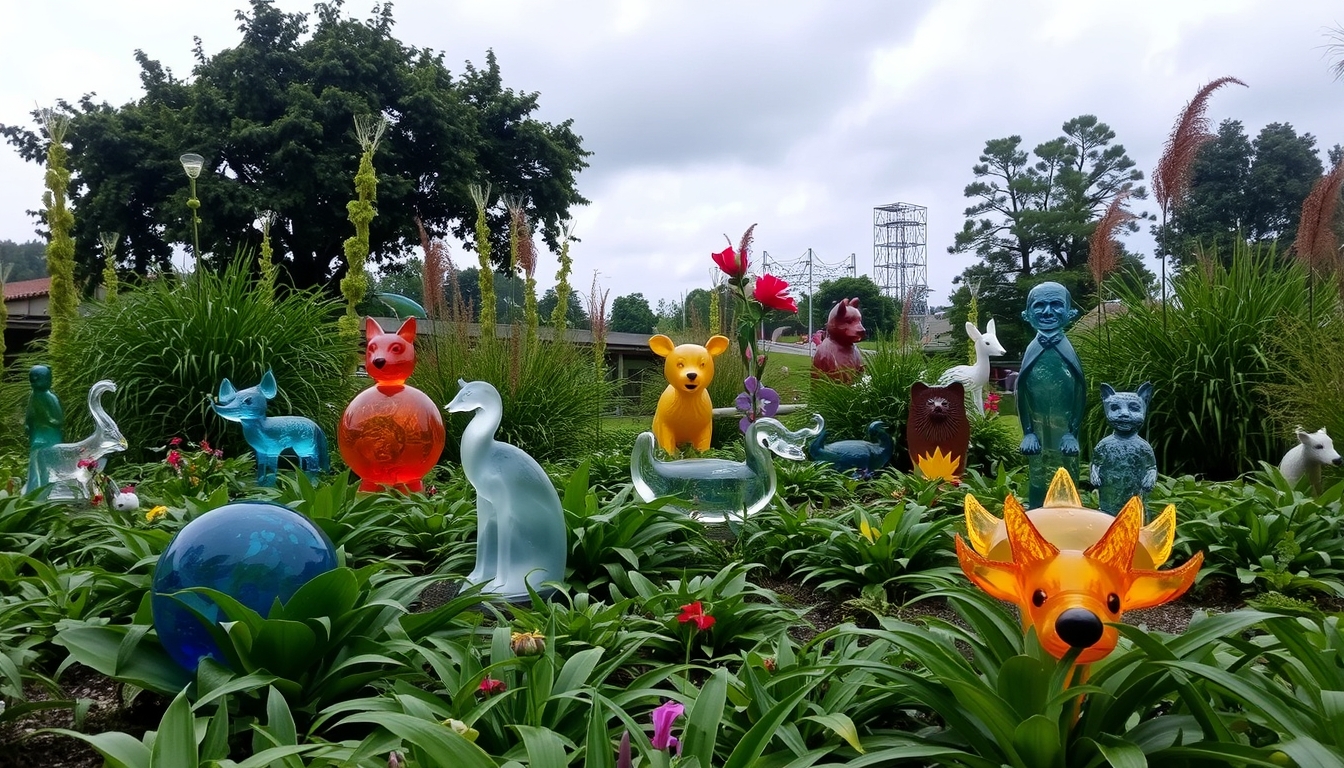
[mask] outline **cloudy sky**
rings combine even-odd
[[[1326,29],[1344,23],[1344,6],[1323,0],[1134,0],[1130,2],[938,0],[724,2],[398,0],[395,32],[407,44],[444,51],[452,70],[495,49],[508,87],[540,93],[543,120],[572,119],[593,155],[578,184],[592,204],[577,210],[576,284],[586,287],[595,269],[612,296],[641,291],[654,302],[710,283],[710,254],[755,222],[757,249],[786,262],[811,250],[825,263],[837,264],[856,254],[860,274],[873,273],[873,207],[900,201],[928,207],[928,271],[932,303],[942,303],[970,257],[947,254],[966,205],[962,193],[985,140],[1019,133],[1028,147],[1058,136],[1065,120],[1088,112],[1107,122],[1147,176],[1176,114],[1199,87],[1217,76],[1235,75],[1251,87],[1219,90],[1209,109],[1211,119],[1240,118],[1252,136],[1269,122],[1286,122],[1317,137],[1320,149],[1344,141],[1344,84],[1331,78]],[[116,105],[140,96],[136,48],[184,75],[190,72],[194,35],[210,53],[237,44],[236,0],[68,0],[58,3],[0,0],[0,123],[26,123],[31,108],[91,92]],[[40,204],[41,171],[0,146],[0,239],[30,240],[35,226],[24,211]],[[277,0],[286,11],[311,10],[308,0]],[[363,17],[372,0],[355,1],[345,9]],[[1147,238],[1135,234],[1130,249],[1152,250]],[[538,275],[553,275],[554,260],[543,262]]]

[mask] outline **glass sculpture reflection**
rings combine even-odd
[[[1117,392],[1108,384],[1103,383],[1100,388],[1103,414],[1113,431],[1093,448],[1090,481],[1098,489],[1100,510],[1114,515],[1132,498],[1137,496],[1145,501],[1155,484],[1157,476],[1155,454],[1150,444],[1137,434],[1144,422],[1153,391],[1153,384],[1145,382],[1136,392]]]
[[[894,450],[894,442],[881,421],[873,421],[867,428],[867,440],[852,439],[828,442],[824,418],[818,413],[814,418],[814,427],[817,433],[807,444],[807,455],[811,460],[829,464],[838,471],[858,476],[870,476],[888,465]]]
[[[376,385],[359,393],[345,410],[338,428],[338,445],[343,460],[361,478],[360,491],[373,491],[388,487],[404,491],[423,491],[423,477],[439,459],[445,442],[445,430],[439,409],[427,395],[405,382],[415,367],[416,318],[407,318],[396,333],[385,333],[373,318],[366,318],[366,344],[365,369]]]
[[[277,381],[269,368],[256,386],[237,391],[227,377],[221,383],[217,402],[212,404],[216,413],[226,420],[240,423],[246,440],[256,455],[257,465],[257,484],[261,486],[274,486],[276,481],[278,458],[285,449],[293,450],[300,461],[301,469],[313,478],[318,471],[328,471],[330,467],[327,439],[321,428],[313,421],[301,416],[266,417],[267,403],[278,394]]]
[[[568,548],[564,516],[557,492],[548,475],[531,456],[516,446],[494,440],[504,412],[499,392],[488,382],[459,380],[460,391],[446,407],[450,413],[474,413],[461,438],[461,452],[463,471],[476,492],[478,525],[476,565],[466,579],[469,585],[484,584],[486,592],[499,594],[509,601],[528,600],[528,585],[540,592],[545,582],[563,580]]]
[[[117,391],[115,383],[109,380],[103,380],[94,384],[89,391],[87,403],[94,425],[92,433],[81,441],[48,445],[32,452],[29,482],[36,478],[37,487],[47,487],[44,496],[51,500],[91,499],[95,492],[91,485],[94,470],[101,471],[109,454],[126,450],[128,446],[118,427],[102,406],[101,399],[105,393]]]
[[[1155,570],[1169,558],[1175,531],[1175,506],[1168,506],[1152,524],[1143,527],[1143,501],[1131,499],[1116,517],[1083,507],[1069,473],[1060,467],[1051,484],[1043,507],[1028,511],[1010,495],[1005,501],[1003,521],[994,517],[971,495],[966,495],[965,510],[970,546],[957,534],[955,545],[962,570],[982,591],[1019,607],[1025,629],[1034,627],[1044,649],[1059,659],[1074,648],[1081,650],[1076,663],[1089,664],[1105,657],[1116,647],[1117,632],[1113,625],[1127,611],[1157,606],[1180,597],[1192,584],[1204,557],[1200,552],[1180,567],[1164,571]]]
[[[646,503],[662,497],[676,497],[682,501],[678,506],[699,520],[709,523],[723,522],[730,518],[740,520],[762,510],[773,496],[776,488],[776,476],[771,453],[793,460],[803,460],[805,456],[802,446],[817,434],[817,428],[807,428],[793,433],[775,419],[761,418],[752,423],[745,434],[746,462],[706,458],[662,461],[655,454],[655,440],[652,432],[641,433],[636,439],[631,458],[631,476],[637,492]]]
[[[29,370],[31,393],[26,412],[25,425],[29,448],[29,467],[24,492],[28,493],[43,486],[44,482],[38,469],[37,453],[43,449],[63,441],[63,409],[56,394],[51,390],[52,376],[50,368],[44,365],[35,365]]]
[[[335,548],[326,535],[304,516],[284,506],[268,502],[248,501],[232,503],[201,515],[182,528],[161,555],[154,571],[151,604],[154,623],[161,644],[176,663],[193,672],[205,656],[227,663],[209,631],[184,603],[215,622],[223,615],[212,599],[199,593],[172,594],[194,587],[208,587],[228,595],[265,617],[276,600],[285,603],[309,580],[338,566]]]
[[[1076,484],[1078,476],[1079,456],[1078,436],[1086,404],[1086,385],[1080,359],[1063,331],[1080,314],[1071,304],[1071,296],[1065,287],[1055,282],[1042,282],[1031,289],[1022,316],[1038,334],[1025,350],[1017,386],[1017,404],[1023,435],[1019,452],[1029,457],[1029,508],[1039,507],[1043,503],[1050,478],[1060,466],[1066,468]]]

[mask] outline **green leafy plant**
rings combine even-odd
[[[933,516],[926,507],[910,499],[901,499],[880,517],[871,515],[865,507],[854,506],[850,514],[834,518],[817,518],[813,524],[827,533],[823,541],[793,550],[786,557],[798,563],[796,572],[805,583],[817,581],[819,589],[826,591],[857,591],[868,585],[895,587],[949,578],[958,572],[949,545],[950,534],[958,521],[952,516]]]

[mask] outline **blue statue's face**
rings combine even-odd
[[[1067,290],[1057,283],[1047,282],[1036,286],[1029,292],[1027,310],[1023,313],[1025,318],[1037,332],[1050,333],[1062,330],[1073,318],[1075,312],[1071,307],[1071,298]]]

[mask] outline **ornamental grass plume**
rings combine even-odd
[[[561,222],[562,235],[561,248],[558,258],[559,266],[557,273],[555,290],[557,302],[550,319],[553,330],[553,338],[555,342],[566,342],[569,300],[573,290],[569,282],[572,266],[572,259],[569,252],[574,230],[572,222]]]
[[[417,228],[423,253],[422,270],[422,296],[428,320],[436,323],[447,318],[447,303],[444,289],[447,266],[446,246],[442,240],[430,237],[420,218],[416,216],[414,221]]]
[[[1316,280],[1334,271],[1340,279],[1338,285],[1344,298],[1344,270],[1339,269],[1340,263],[1339,247],[1334,226],[1340,206],[1341,193],[1344,189],[1344,160],[1319,179],[1303,202],[1296,238],[1291,247],[1291,252],[1308,269],[1309,317],[1314,320],[1314,287]]]
[[[1117,229],[1135,218],[1134,214],[1124,207],[1124,203],[1131,193],[1128,189],[1121,189],[1114,197],[1094,229],[1089,242],[1088,266],[1098,291],[1100,322],[1104,324],[1106,300],[1104,292],[1104,279],[1116,269],[1119,263],[1119,251],[1120,245],[1114,236]]]
[[[496,299],[494,286],[489,229],[486,213],[488,206],[491,186],[487,183],[483,186],[474,183],[467,186],[469,193],[475,205],[477,213],[474,231],[479,263],[478,279],[481,301],[479,320],[482,343],[493,343],[495,338],[496,316]]]

